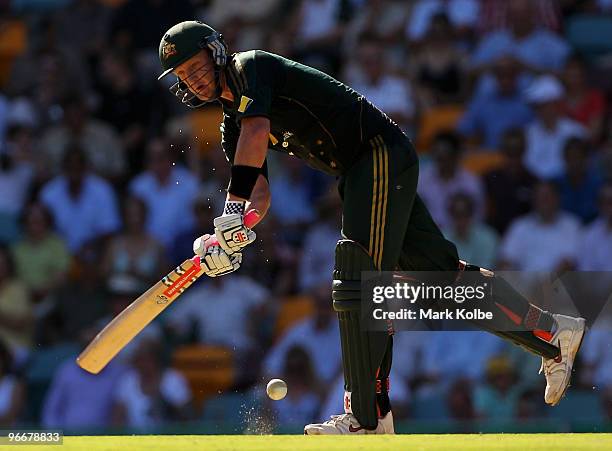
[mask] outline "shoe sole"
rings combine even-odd
[[[577,355],[582,345],[585,336],[587,331],[586,321],[583,318],[581,322],[583,326],[582,330],[582,334],[579,342],[573,353],[570,353],[571,359],[571,365],[569,371],[569,376],[568,381],[563,391],[555,403],[550,404],[551,407],[557,406],[565,396],[568,389],[570,387],[572,374],[576,355]]]

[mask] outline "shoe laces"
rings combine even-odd
[[[348,419],[349,424],[350,422],[350,418],[346,418],[350,415],[345,413],[344,414],[332,415],[330,416],[330,420],[329,420],[325,422],[335,426],[338,423],[343,423]]]

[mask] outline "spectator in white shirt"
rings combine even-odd
[[[107,178],[116,179],[124,174],[126,167],[126,160],[122,143],[116,131],[108,124],[99,120],[91,118],[88,108],[84,100],[78,96],[67,99],[63,105],[63,122],[58,125],[48,128],[41,140],[41,146],[53,169],[57,171],[68,147],[72,144],[78,144],[84,151],[90,164],[91,169],[97,174]]]
[[[537,4],[532,0],[513,0],[508,2],[508,28],[501,29],[488,34],[481,39],[473,55],[472,63],[476,69],[481,70],[485,68],[502,54],[513,55],[521,62],[525,69],[534,71],[549,70],[561,70],[570,51],[568,43],[554,33],[539,27],[537,23],[538,17]]]
[[[460,258],[465,261],[486,268],[492,268],[496,261],[499,238],[496,232],[489,226],[479,221],[474,221],[474,202],[471,196],[461,193],[457,193],[450,198],[448,207],[449,213],[452,219],[452,225],[443,232],[445,236],[456,245]]]
[[[484,192],[481,180],[460,166],[460,161],[462,148],[460,139],[457,134],[450,132],[442,132],[435,137],[431,150],[434,164],[423,168],[418,181],[418,191],[426,205],[432,217],[439,227],[444,228],[450,226],[450,219],[448,211],[448,203],[451,196],[459,192],[463,192],[471,196],[474,201],[476,219],[481,220],[484,212]]]
[[[536,79],[529,87],[526,94],[528,101],[535,107],[537,119],[526,127],[527,149],[525,156],[525,165],[537,177],[545,179],[561,176],[564,170],[563,150],[567,140],[572,137],[587,138],[587,131],[582,125],[562,115],[562,101],[564,93],[564,89],[560,82],[554,77],[549,75],[545,75]]]
[[[209,344],[226,346],[240,353],[244,353],[255,350],[256,344],[253,335],[254,326],[255,310],[266,302],[268,295],[268,290],[252,279],[237,273],[230,278],[220,277],[207,280],[194,286],[181,297],[181,301],[172,311],[168,312],[167,321],[173,331],[180,335],[187,335],[195,327],[199,342]]]
[[[379,40],[373,35],[366,34],[359,37],[358,53],[358,67],[353,80],[349,80],[349,84],[358,92],[362,94],[371,102],[405,129],[409,127],[413,119],[415,107],[408,81],[400,77],[390,74],[386,69],[388,65],[385,60],[384,49]]]
[[[501,243],[499,268],[526,271],[555,271],[572,267],[576,259],[578,249],[580,233],[580,221],[572,215],[561,211],[559,207],[559,197],[555,185],[551,182],[541,182],[535,187],[532,213],[518,218],[510,226]]]
[[[429,388],[439,389],[440,386],[449,387],[456,380],[460,378],[466,378],[473,381],[481,380],[485,374],[487,361],[499,352],[503,344],[501,340],[493,335],[482,331],[438,331],[430,332],[429,340],[424,347],[423,362],[423,376],[425,380],[435,384],[434,387],[426,385],[419,389],[427,392]],[[474,353],[474,349],[478,349],[478,353]]]
[[[194,223],[193,210],[193,203],[198,193],[198,182],[196,177],[188,170],[182,166],[173,162],[170,153],[170,147],[164,139],[156,139],[150,142],[148,150],[148,169],[133,180],[129,187],[130,194],[141,199],[145,202],[148,211],[146,228],[148,232],[170,250],[176,236],[192,227]]]
[[[341,203],[338,195],[335,191],[328,194],[320,200],[318,207],[318,220],[309,228],[304,238],[299,265],[299,286],[301,291],[308,291],[320,283],[323,279],[328,280],[333,270],[335,256],[333,250],[337,242],[341,237],[339,231],[341,224]]]
[[[330,305],[329,279],[317,286],[313,293],[316,304],[316,311],[315,316],[306,319],[292,326],[270,351],[263,364],[264,373],[271,377],[281,372],[283,363],[289,350],[294,346],[299,345],[307,352],[311,359],[316,373],[321,382],[326,383],[332,382],[339,371],[341,362],[339,329]]]
[[[113,423],[118,426],[127,426],[145,430],[152,430],[168,422],[187,419],[190,414],[190,408],[191,394],[190,389],[183,375],[174,369],[164,367],[161,361],[161,350],[158,342],[142,342],[132,359],[133,367],[121,379],[114,394]]]
[[[69,149],[64,158],[64,170],[62,175],[56,177],[44,185],[40,193],[40,201],[46,205],[53,217],[56,228],[67,244],[70,251],[75,254],[87,243],[93,240],[105,237],[119,229],[120,221],[117,206],[116,197],[111,185],[103,179],[89,172],[85,154],[79,147]]]
[[[583,271],[612,271],[612,183],[608,182],[601,188],[599,196],[599,202],[600,214],[583,232],[581,249],[584,251],[578,254],[578,268]]]

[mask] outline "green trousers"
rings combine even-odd
[[[412,144],[407,138],[394,133],[388,136],[378,135],[371,139],[368,144],[371,148],[340,180],[339,189],[343,201],[342,222],[342,233],[345,238],[358,242],[367,249],[377,268],[384,271],[400,270],[443,271],[457,271],[459,259],[455,245],[444,238],[416,191],[418,178],[418,162]]]

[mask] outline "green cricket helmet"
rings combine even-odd
[[[223,40],[222,35],[211,27],[199,21],[186,21],[175,25],[166,32],[160,42],[159,49],[159,58],[163,71],[158,79],[162,78],[171,73],[180,65],[203,50],[207,51],[211,57],[214,67],[215,94],[211,98],[204,100],[200,99],[194,91],[183,81],[177,77],[178,81],[170,87],[170,91],[189,107],[195,108],[216,100],[220,97],[221,93],[220,73],[227,61],[227,46]],[[208,73],[204,73],[200,78],[206,77]]]

